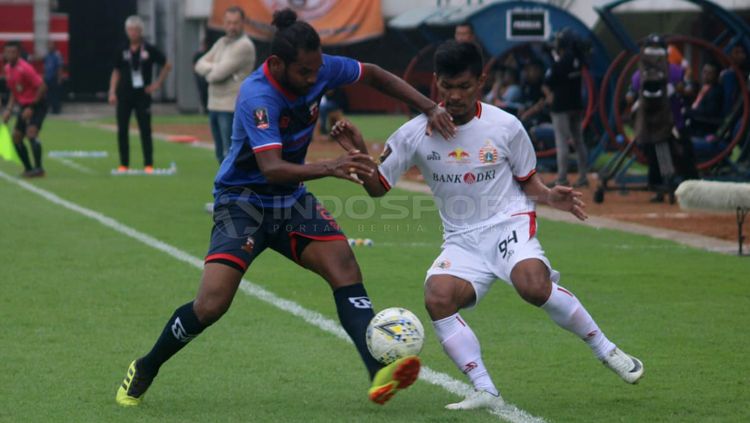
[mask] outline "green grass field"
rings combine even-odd
[[[382,408],[366,400],[367,378],[353,348],[343,340],[240,291],[229,313],[165,365],[140,408],[126,410],[115,405],[114,394],[130,361],[148,350],[174,309],[194,297],[200,270],[0,178],[0,250],[2,254],[0,309],[0,422],[183,422],[187,421],[422,422],[500,421],[486,411],[448,412],[442,406],[459,398],[438,386],[419,382]],[[750,260],[710,253],[640,236],[542,220],[539,236],[553,265],[562,272],[562,284],[576,293],[612,340],[644,361],[647,375],[639,385],[629,387],[595,360],[584,343],[558,328],[543,312],[525,304],[505,283],[498,283],[477,309],[463,314],[482,342],[485,361],[506,400],[534,415],[553,422],[750,422],[750,363],[747,359],[750,300]],[[177,162],[178,175],[166,177],[112,176],[108,173],[117,163],[114,133],[49,118],[41,135],[46,150],[108,150],[107,159],[69,159],[90,171],[86,174],[52,158],[45,158],[48,176],[30,183],[64,199],[100,213],[199,258],[207,250],[211,220],[202,207],[209,200],[216,166],[212,151],[156,141],[157,166]],[[424,273],[440,249],[439,217],[433,210],[417,218],[384,219],[380,206],[369,217],[351,201],[355,214],[344,215],[338,206],[361,194],[360,188],[344,181],[323,180],[309,183],[310,191],[329,199],[328,204],[350,237],[373,238],[375,247],[354,249],[376,308],[400,305],[415,311],[426,324],[428,337],[422,357],[426,366],[463,381],[463,376],[442,352],[421,303]],[[269,250],[251,268],[246,278],[281,297],[335,320],[336,314],[329,288],[322,280]],[[387,136],[386,126],[375,117],[360,118]],[[7,162],[0,162],[0,171],[15,176],[21,169]],[[132,162],[140,164],[140,143],[132,137]],[[397,195],[428,202],[429,198],[396,190]]]

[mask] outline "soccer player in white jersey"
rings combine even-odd
[[[447,354],[474,385],[475,391],[462,401],[445,407],[454,410],[500,407],[503,401],[482,360],[479,341],[467,323],[459,314],[459,309],[476,306],[497,278],[511,284],[524,300],[542,309],[561,327],[575,334],[588,344],[596,357],[628,383],[636,383],[644,373],[641,361],[621,351],[603,333],[575,295],[558,284],[561,275],[552,268],[536,237],[535,202],[569,212],[581,220],[587,219],[580,193],[564,186],[547,188],[535,171],[536,157],[531,143],[521,123],[513,116],[495,107],[477,101],[485,80],[481,55],[474,44],[449,41],[440,46],[435,53],[435,73],[439,95],[457,126],[456,137],[449,141],[436,135],[425,135],[427,119],[423,114],[406,123],[388,139],[378,171],[363,180],[367,192],[374,197],[383,196],[411,166],[416,165],[432,190],[445,228],[443,249],[428,272],[425,287],[425,303],[438,338]],[[331,133],[345,149],[367,153],[361,134],[349,121],[336,124]]]

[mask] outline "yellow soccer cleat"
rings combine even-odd
[[[368,392],[369,399],[378,404],[383,405],[395,395],[400,390],[406,389],[416,381],[418,377],[421,365],[420,360],[417,356],[413,355],[399,359],[379,370],[376,374],[373,380],[372,385]]]
[[[138,373],[136,365],[136,360],[134,360],[129,367],[126,375],[116,394],[116,401],[119,405],[127,407],[130,406],[136,406],[140,404],[142,397],[152,382],[154,378],[147,378],[140,375]]]

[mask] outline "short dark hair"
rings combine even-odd
[[[224,13],[226,14],[229,13],[238,13],[243,21],[244,21],[246,16],[244,11],[241,7],[234,5],[227,8]]]
[[[482,74],[484,65],[481,53],[476,45],[470,42],[458,42],[454,40],[448,40],[439,46],[436,51],[434,57],[434,65],[435,73],[440,76],[454,77],[465,71],[469,70],[473,76],[480,77]]]
[[[467,21],[464,21],[456,25],[456,27],[467,27],[472,31],[470,32],[474,33],[474,29],[472,25],[472,24]]]
[[[703,66],[708,66],[713,68],[718,72],[722,69],[721,64],[720,66],[719,62],[714,59],[708,59],[710,60],[706,60],[703,64]]]
[[[14,47],[20,50],[22,49],[22,45],[20,41],[16,40],[12,40],[7,42],[4,44],[4,47]]]
[[[292,10],[287,8],[274,13],[272,23],[277,29],[271,43],[271,54],[279,57],[286,63],[290,63],[295,61],[297,57],[298,49],[302,49],[306,51],[315,51],[319,49],[321,44],[320,37],[314,28],[306,22],[297,20],[297,14]]]

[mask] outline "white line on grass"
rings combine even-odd
[[[50,159],[55,160],[66,166],[82,173],[89,174],[97,174],[94,170],[74,162],[71,160],[63,157],[51,156],[50,155]]]
[[[0,171],[0,178],[4,179],[55,204],[92,219],[103,225],[197,268],[202,269],[204,264],[203,260],[177,248],[119,222],[96,211],[86,208],[64,199],[51,192],[47,191],[27,182],[20,180]],[[243,278],[240,288],[244,293],[257,298],[281,310],[301,318],[305,321],[347,342],[351,342],[347,334],[336,321],[330,319],[319,313],[305,308],[293,301],[282,298],[260,286]],[[464,396],[471,392],[472,388],[465,383],[459,381],[444,373],[438,372],[424,366],[420,374],[420,380],[441,387],[449,392],[460,396]],[[544,419],[532,415],[511,404],[507,404],[502,409],[489,411],[494,415],[513,423],[545,423]]]

